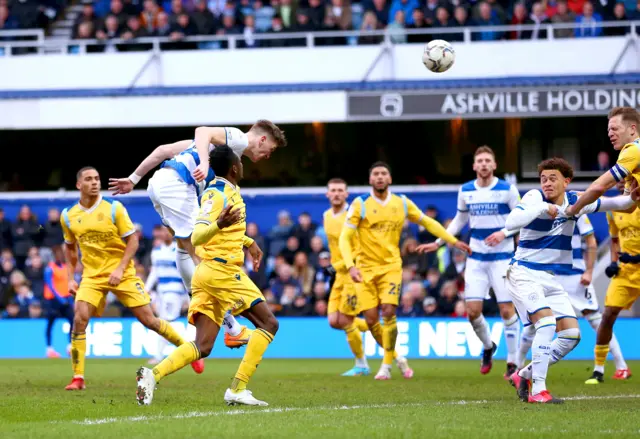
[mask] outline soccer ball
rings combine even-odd
[[[444,40],[433,40],[425,45],[422,57],[423,64],[432,72],[441,73],[447,71],[454,64],[455,58],[455,52],[450,43]]]

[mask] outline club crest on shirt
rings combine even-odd
[[[99,213],[97,216],[97,221],[103,221],[104,219],[104,215],[103,213]]]

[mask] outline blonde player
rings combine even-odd
[[[612,379],[625,380],[631,377],[631,371],[622,357],[619,345],[613,333],[613,327],[621,310],[630,308],[640,295],[640,271],[637,266],[640,261],[640,210],[636,209],[633,213],[615,212],[607,212],[607,219],[611,241],[611,265],[606,269],[606,273],[611,279],[605,298],[605,310],[597,330],[595,353],[595,364],[592,376],[584,383],[589,384],[598,384],[604,382],[604,370],[607,356],[610,349],[616,364],[616,371]],[[624,192],[624,185],[622,181],[618,186],[619,191]]]
[[[72,355],[73,379],[65,390],[82,390],[86,388],[84,377],[86,346],[86,328],[91,317],[101,315],[105,305],[106,295],[111,291],[124,306],[128,307],[137,319],[146,327],[156,332],[176,346],[184,345],[185,341],[167,322],[156,317],[150,306],[150,296],[146,293],[142,280],[137,277],[132,259],[138,247],[138,239],[133,225],[124,206],[116,201],[107,201],[100,196],[101,187],[99,174],[94,167],[86,167],[77,172],[77,187],[81,193],[79,202],[70,208],[64,209],[61,216],[61,221],[65,243],[65,254],[69,276],[69,291],[75,295],[75,313],[72,331]],[[78,246],[82,256],[83,273],[80,286],[75,282],[74,277],[78,260]],[[204,365],[195,358],[191,365],[197,373],[201,373]]]
[[[137,372],[137,398],[139,405],[151,404],[156,385],[162,378],[181,369],[194,360],[206,357],[210,354],[226,313],[230,311],[236,315],[241,313],[255,324],[256,328],[251,334],[245,354],[230,387],[225,391],[224,400],[229,405],[241,404],[265,406],[269,404],[255,398],[247,388],[247,383],[261,362],[264,353],[278,331],[278,322],[267,305],[261,292],[243,271],[244,257],[243,246],[248,248],[254,262],[254,270],[258,269],[263,254],[253,240],[245,236],[246,226],[246,207],[236,183],[242,178],[242,164],[240,159],[228,146],[219,146],[211,152],[211,166],[218,177],[202,195],[200,214],[196,221],[192,242],[202,262],[198,266],[194,275],[192,297],[188,314],[189,322],[196,327],[195,342],[179,347],[152,370],[142,367]]]
[[[397,335],[396,312],[401,291],[402,271],[402,263],[399,248],[399,242],[403,226],[406,219],[421,225],[435,236],[441,238],[467,253],[471,253],[470,247],[448,233],[438,222],[424,215],[406,196],[393,194],[388,188],[392,182],[390,167],[385,162],[376,162],[371,167],[369,173],[369,182],[372,187],[370,194],[356,198],[348,210],[346,223],[340,235],[339,246],[346,267],[353,281],[363,285],[358,293],[359,303],[370,331],[377,342],[385,351],[381,368],[374,378],[378,380],[391,380],[391,367],[396,354],[395,350]],[[404,357],[397,357],[396,361],[405,378],[411,378],[413,373]],[[352,238],[357,231],[361,248],[356,267],[353,255]],[[380,327],[379,318],[380,307],[382,312],[384,327]]]
[[[200,262],[191,243],[191,236],[198,211],[198,199],[201,193],[216,176],[209,166],[209,153],[217,145],[228,145],[239,157],[245,155],[255,162],[268,158],[277,147],[283,147],[287,144],[283,132],[274,124],[267,120],[259,120],[245,133],[234,127],[200,127],[196,129],[194,141],[186,140],[157,147],[137,168],[128,178],[111,179],[109,188],[115,195],[129,193],[143,176],[162,163],[161,168],[157,170],[149,181],[148,192],[155,208],[165,225],[169,227],[177,240],[178,248],[176,259],[179,272],[187,290],[191,291],[191,280],[196,266]],[[232,315],[227,315],[225,319],[225,344],[231,348],[237,348],[247,343],[251,332],[246,326],[239,325]]]
[[[619,150],[620,152],[617,162],[609,171],[601,175],[597,180],[593,182],[579,198],[575,205],[569,207],[566,214],[570,216],[578,212],[585,206],[594,202],[618,182],[623,180],[630,181],[634,179],[640,182],[640,112],[631,107],[616,107],[609,112],[608,135],[615,150]]]
[[[348,195],[346,182],[338,177],[328,181],[327,196],[332,206],[323,213],[323,225],[328,239],[331,258],[331,266],[335,274],[330,293],[327,312],[329,323],[332,328],[345,331],[350,348],[356,360],[354,367],[341,375],[346,376],[358,376],[369,375],[370,371],[364,352],[361,333],[368,330],[368,326],[363,319],[355,317],[359,313],[358,298],[356,288],[358,284],[354,283],[351,279],[343,261],[339,246],[339,239],[346,217],[348,205],[346,201]]]

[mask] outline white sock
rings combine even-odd
[[[193,260],[187,251],[182,249],[177,249],[176,256],[176,261],[177,267],[184,285],[187,291],[191,293],[191,283],[192,279],[195,269],[195,264]]]
[[[392,367],[392,365],[388,364],[381,364],[381,369],[379,370],[383,371],[381,370],[386,370],[390,372]]]
[[[520,340],[517,357],[517,363],[516,363],[519,368],[523,367],[526,361],[526,357],[528,352],[532,345],[535,334],[535,327],[532,323],[523,329]]]
[[[489,327],[482,313],[480,316],[471,322],[474,331],[480,340],[483,344],[484,349],[492,349],[493,345],[492,341],[490,336]]]
[[[159,335],[158,334],[158,339],[157,352],[155,358],[155,359],[160,361],[165,358],[163,353],[165,349],[168,344],[168,341],[163,337]]]
[[[231,313],[227,312],[223,320],[224,333],[228,333],[232,336],[238,336],[242,330],[242,327],[237,321]]]
[[[551,349],[549,365],[552,365],[560,361],[578,345],[580,341],[580,330],[577,328],[571,328],[557,332],[557,337],[551,345]]]
[[[361,357],[363,358],[356,358],[355,362],[355,366],[357,367],[364,368],[369,368],[366,356]]]
[[[536,329],[536,334],[533,341],[532,350],[532,395],[536,395],[546,390],[546,380],[550,358],[550,348],[556,329],[556,322],[555,317],[551,316],[541,318],[535,325]]]
[[[571,329],[564,330],[557,333],[557,337],[550,346],[551,351],[549,365],[550,366],[558,362],[563,358],[577,346],[580,340],[580,332],[578,328],[569,328]],[[530,380],[532,377],[532,371],[533,363],[530,363],[528,366],[522,369],[519,375],[522,377]],[[530,325],[528,328],[533,326]]]
[[[604,374],[604,365],[595,365],[594,368],[594,372],[600,372],[598,373]]]
[[[613,356],[616,367],[617,370],[622,369],[627,369],[628,367],[623,357],[620,346],[615,335],[612,332],[612,338],[609,344],[610,353]],[[591,314],[586,317],[589,323],[593,329],[597,332],[597,331],[602,319],[602,315],[600,312]],[[605,373],[602,369],[601,373]]]
[[[520,323],[517,314],[515,314],[509,319],[503,320],[504,326],[504,333],[508,352],[507,357],[507,363],[517,364],[519,335],[520,331]]]

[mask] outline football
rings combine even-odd
[[[432,72],[441,73],[449,70],[454,63],[455,59],[455,52],[450,43],[444,40],[433,40],[425,45],[422,57],[423,64]]]

